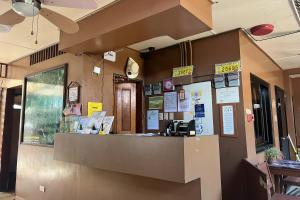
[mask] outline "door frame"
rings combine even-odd
[[[19,126],[16,130],[17,135],[19,136],[14,139],[16,140],[12,140],[13,138],[11,134],[13,130],[12,122],[11,124],[11,119],[13,119],[14,114],[14,110],[13,106],[15,102],[14,102],[16,95],[16,91],[18,88],[20,92],[21,90],[21,96],[20,101],[21,99],[21,105],[23,102],[22,103],[23,90],[22,85],[20,85],[15,87],[5,88],[6,92],[5,96],[1,95],[1,99],[5,98],[6,99],[4,111],[5,114],[3,115],[4,119],[3,127],[1,156],[1,162],[0,185],[0,190],[3,192],[11,192],[13,191],[9,191],[10,187],[13,186],[15,191],[16,187],[16,181],[15,179],[14,185],[9,185],[12,184],[9,179],[11,178],[9,166],[13,160],[11,160],[11,146],[13,141],[16,141],[15,145],[17,146],[16,157],[18,154],[18,149],[20,145],[20,135],[21,135],[20,131],[22,115],[22,106],[21,110],[19,112]],[[17,159],[16,161],[16,171],[17,169]],[[16,175],[14,178],[16,179]],[[6,163],[3,165],[1,164]]]
[[[278,135],[279,139],[280,149],[282,152],[283,148],[283,143],[282,138],[287,137],[288,135],[288,128],[286,110],[286,106],[285,91],[280,87],[276,85],[275,86],[275,97],[276,105],[277,121]],[[278,102],[279,92],[283,95],[283,101],[279,103],[281,103],[281,107],[279,108]],[[284,113],[282,113],[282,110],[280,110],[280,114],[278,109],[282,109],[282,105],[284,105]],[[290,147],[288,147],[289,152],[288,152],[290,155]],[[285,123],[285,127],[282,126],[283,123]],[[285,120],[285,122],[281,121],[284,120]],[[282,135],[281,133],[282,131]]]
[[[142,122],[140,123],[136,123],[136,132],[139,133],[144,133],[145,131],[145,112],[144,108],[145,108],[144,98],[144,94],[143,90],[144,86],[144,81],[140,79],[130,79],[126,76],[114,73],[113,76],[113,99],[114,103],[113,110],[113,114],[115,117],[115,122],[117,119],[117,92],[117,84],[128,83],[135,83],[136,85],[136,102],[137,102],[136,106],[136,110],[141,110],[141,112],[136,112],[136,122]],[[114,123],[113,128],[113,133],[116,134],[117,132],[117,123]]]

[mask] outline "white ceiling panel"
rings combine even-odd
[[[285,33],[298,30],[300,29],[298,20],[297,19],[290,0],[215,0],[219,3],[213,4],[213,21],[214,25],[213,30],[216,33],[220,33],[234,29],[241,28],[247,29],[260,24],[274,24],[274,34],[271,34],[265,37],[254,37],[258,40],[273,37]],[[292,35],[265,41],[257,41],[256,43],[275,60],[284,59],[277,63],[284,69],[287,69],[295,66],[300,65],[299,59],[292,56],[297,56],[300,51],[300,33]],[[156,40],[154,39],[133,45],[131,47],[137,50],[145,49],[151,46],[158,48],[161,48],[179,43],[181,41],[187,40],[187,38],[176,41],[171,38],[161,37]],[[211,32],[199,34],[193,37],[195,39],[206,37],[212,34]]]
[[[32,18],[28,18],[23,22],[12,27],[11,31],[7,33],[0,33],[0,62],[8,63],[23,57],[31,54],[37,51],[47,47],[55,43],[59,42],[59,29],[44,18],[40,16],[39,19],[38,44],[35,44],[35,35],[31,36]],[[48,6],[44,6],[68,17],[74,20],[78,20],[94,12],[115,1],[116,0],[96,0],[98,7],[96,10],[78,9],[67,8]],[[11,1],[0,1],[0,14],[1,14],[11,9]],[[34,29],[34,33],[36,33],[37,17],[35,17]]]
[[[213,5],[213,17],[214,27],[212,32],[201,33],[194,36],[177,41],[167,36],[156,38],[129,46],[137,50],[142,50],[152,46],[158,49],[173,45],[185,40],[190,40],[207,37],[214,34],[223,32],[238,28],[242,28],[247,29],[259,24],[270,23],[275,26],[275,33],[265,37],[256,37],[257,40],[268,38],[291,31],[300,30],[299,24],[289,0],[216,0],[219,2]],[[34,45],[35,37],[30,35],[31,29],[31,18],[27,18],[24,22],[13,27],[10,33],[0,33],[0,49],[9,49],[0,51],[0,62],[10,62],[17,59],[35,52],[59,41],[59,30],[47,20],[40,18],[39,28],[38,44]],[[265,51],[284,69],[300,66],[300,33],[264,41],[255,42]],[[96,10],[85,10],[53,7],[47,6],[52,9],[73,19],[77,20],[95,11]],[[3,13],[10,9],[10,2],[0,1],[0,13]],[[113,2],[115,0],[96,0],[98,4],[98,9],[106,5]]]

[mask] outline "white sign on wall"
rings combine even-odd
[[[239,103],[240,101],[239,91],[239,87],[228,87],[226,88],[216,89],[216,94],[217,104],[222,104],[235,103]]]
[[[208,82],[196,83],[189,85],[184,86],[183,88],[186,92],[190,98],[190,112],[184,112],[184,121],[189,121],[195,119],[195,105],[198,104],[204,104],[204,111],[205,111],[204,115],[205,116],[198,119],[196,119],[196,124],[197,130],[199,130],[196,135],[213,135],[214,133],[213,117],[212,98],[212,90],[211,83],[210,81]]]

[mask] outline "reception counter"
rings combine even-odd
[[[77,164],[96,169],[117,173],[143,177],[160,180],[167,182],[181,184],[188,184],[194,181],[199,182],[199,191],[202,200],[221,200],[220,164],[218,136],[186,137],[173,137],[147,136],[142,134],[128,135],[104,135],[106,136],[94,135],[62,134],[57,134],[55,138],[54,159],[60,161]]]

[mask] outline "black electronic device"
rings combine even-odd
[[[164,136],[177,136],[181,137],[186,136],[190,137],[192,136],[196,136],[195,125],[195,120],[191,120],[190,122],[176,121],[170,121],[167,126],[165,131]]]
[[[184,122],[180,121],[176,126],[176,135],[181,136],[186,136],[191,137],[189,136],[194,136],[196,135],[195,126],[195,120],[191,120],[190,122]]]

